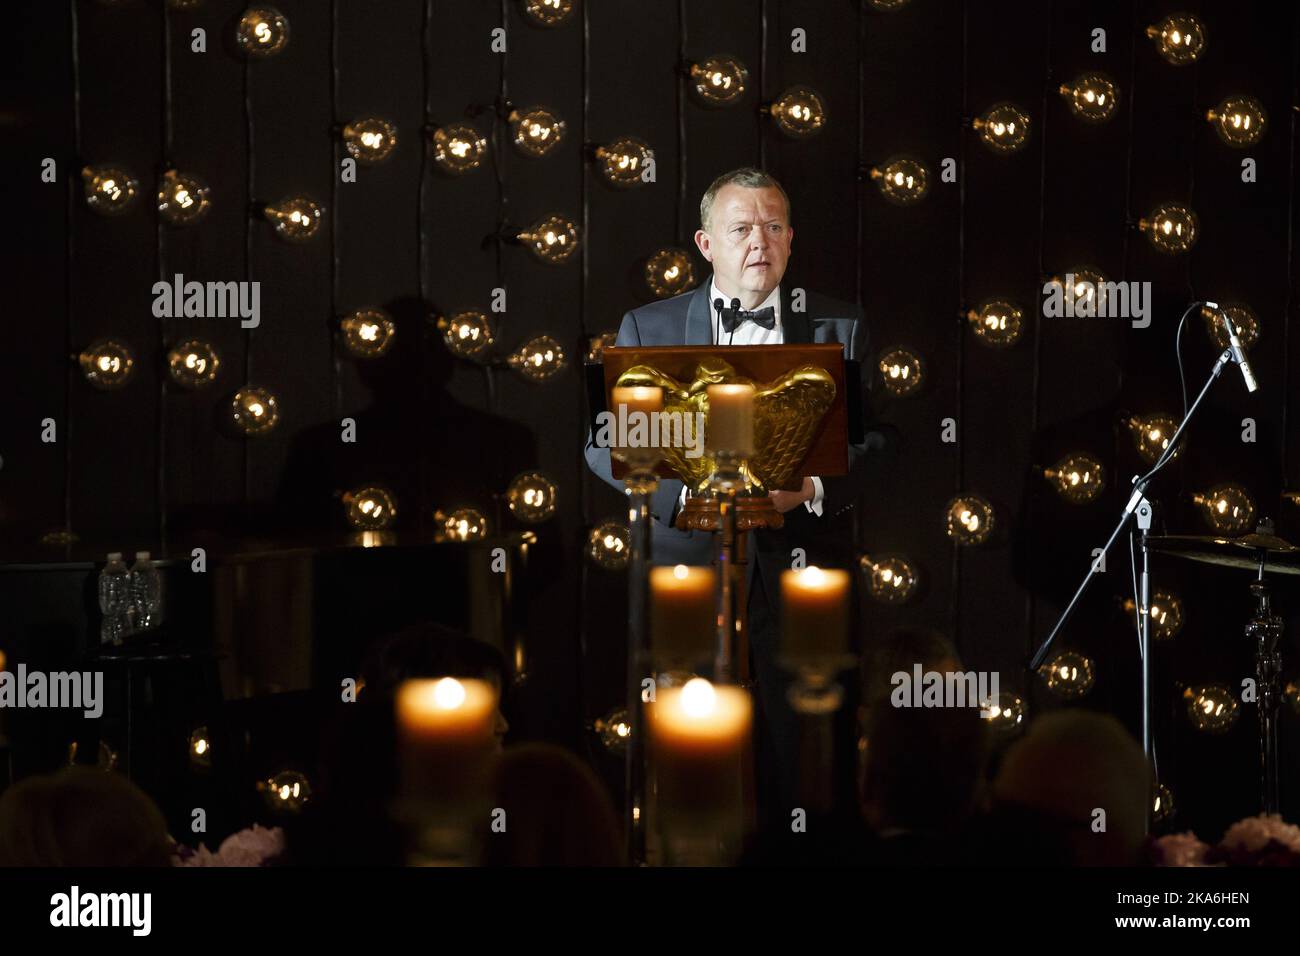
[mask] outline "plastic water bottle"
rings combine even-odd
[[[101,631],[101,644],[120,645],[128,625],[128,610],[130,603],[130,574],[119,551],[107,554],[107,563],[100,573],[98,583],[98,602],[102,614]]]
[[[130,571],[130,601],[132,616],[132,631],[137,633],[153,629],[159,626],[161,614],[161,600],[162,584],[160,575],[150,557],[150,552],[141,551],[136,553],[136,561]]]

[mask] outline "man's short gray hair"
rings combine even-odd
[[[779,182],[765,171],[751,167],[742,167],[723,174],[713,181],[703,195],[700,206],[700,221],[702,230],[709,231],[712,207],[718,192],[727,185],[735,185],[747,188],[774,188],[780,192],[785,202],[787,221],[788,226],[791,215],[791,204],[788,196]]]

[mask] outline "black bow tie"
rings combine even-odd
[[[775,327],[775,309],[772,305],[755,311],[735,310],[722,309],[720,314],[722,329],[727,332],[733,332],[742,323],[748,320],[770,330]]]

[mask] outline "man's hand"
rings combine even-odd
[[[801,490],[797,492],[777,490],[770,492],[770,496],[778,512],[783,514],[800,505],[813,500],[815,489],[811,477],[804,477]]]

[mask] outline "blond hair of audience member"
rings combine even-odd
[[[1151,775],[1142,749],[1114,716],[1070,708],[1032,719],[1024,736],[1009,748],[992,785],[995,803],[1031,809],[1059,823],[1073,861],[1081,865],[1129,865],[1137,862],[1143,844]],[[1105,831],[1099,829],[1098,809],[1104,811]]]
[[[151,798],[120,774],[92,768],[70,767],[52,775],[27,778],[0,794],[0,867],[165,867],[171,865],[171,846],[164,817]]]

